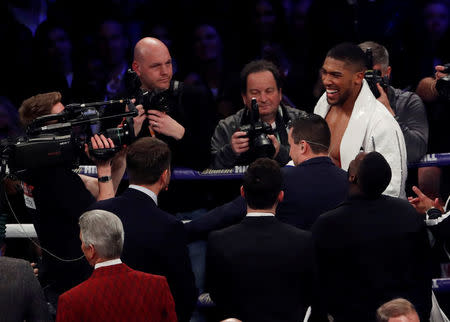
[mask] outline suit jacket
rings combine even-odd
[[[133,270],[123,263],[115,265],[97,268],[89,279],[61,295],[58,301],[57,321],[147,321],[170,322],[177,321],[174,302],[165,277],[145,273]]]
[[[354,105],[353,111],[341,141],[340,150],[340,159],[342,169],[347,170],[350,163],[361,150],[365,152],[377,151],[383,155],[389,164],[392,170],[392,179],[384,194],[399,197],[405,198],[405,183],[407,176],[407,158],[405,142],[403,134],[397,122],[382,103],[375,99],[365,79],[363,85]],[[314,113],[319,115],[325,118],[330,108],[326,98],[326,93],[324,93],[315,106]]]
[[[341,202],[345,200],[348,192],[348,181],[346,171],[336,167],[328,157],[317,157],[306,161],[295,167],[286,167],[282,169],[283,179],[284,200],[278,205],[277,212],[277,219],[301,229],[310,230],[312,225],[319,215],[334,208]],[[247,210],[245,201],[241,196],[232,201],[216,208],[186,224],[185,227],[188,234],[189,240],[194,240],[206,238],[209,232],[223,228],[239,222],[244,218]]]
[[[90,209],[103,209],[114,213],[122,220],[125,233],[125,240],[122,255],[122,260],[134,269],[153,274],[162,275],[166,277],[175,301],[177,314],[180,321],[188,321],[195,307],[197,296],[197,290],[194,282],[194,278],[186,244],[186,239],[183,224],[173,216],[159,209],[149,195],[135,189],[129,188],[120,196],[95,203]]]
[[[329,157],[315,157],[303,162],[295,167],[287,167],[282,169],[284,198],[277,208],[277,218],[281,221],[295,226],[301,229],[310,230],[312,225],[321,214],[332,209],[345,200],[348,193],[348,180],[346,171],[335,166]]]
[[[0,257],[0,321],[49,321],[50,319],[48,308],[43,292],[39,283],[34,274],[29,262],[19,259],[4,257]]]
[[[222,318],[234,317],[244,321],[302,321],[305,314],[306,309],[311,303],[311,292],[313,268],[312,248],[310,233],[280,222],[274,217],[246,217],[240,223],[216,232],[212,232],[209,237],[206,263],[207,287],[213,300],[217,305]]]
[[[336,322],[343,321],[375,321],[375,312],[380,305],[396,297],[403,297],[413,303],[422,321],[428,321],[431,307],[431,281],[429,253],[430,249],[425,226],[422,218],[407,201],[386,196],[382,196],[376,199],[369,199],[362,197],[353,197],[335,209],[324,214],[318,218],[312,229],[317,263],[323,309],[333,316]]]

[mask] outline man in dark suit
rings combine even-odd
[[[50,317],[47,304],[45,300],[44,295],[38,280],[34,275],[33,270],[29,262],[19,259],[11,258],[0,256],[0,321],[49,321]]]
[[[122,222],[117,216],[110,212],[102,210],[93,210],[85,213],[79,218],[81,248],[89,264],[96,268],[89,279],[61,295],[58,302],[57,321],[124,321],[128,320],[139,321],[171,322],[176,321],[175,305],[165,277],[145,273],[133,270],[120,261],[124,240],[124,232]]]
[[[367,154],[361,153],[349,165],[349,199],[335,209],[320,216],[312,228],[318,271],[321,307],[324,312],[332,315],[335,321],[375,321],[375,312],[380,305],[394,298],[401,297],[413,302],[422,321],[428,321],[431,307],[431,277],[429,263],[429,244],[425,226],[422,219],[405,200],[382,195],[391,178],[391,168],[382,155],[377,152]]]
[[[282,176],[277,162],[264,157],[251,164],[244,177],[241,193],[247,203],[247,215],[240,223],[222,230],[211,233],[208,240],[206,267],[207,277],[207,285],[211,298],[218,306],[220,318],[237,318],[243,321],[300,321],[304,318],[307,307],[311,304],[313,264],[311,238],[310,233],[278,221],[274,216],[277,204],[283,200],[284,193],[281,189]]]
[[[89,209],[101,209],[113,212],[122,220],[127,239],[124,244],[122,259],[134,269],[148,273],[162,275],[166,277],[175,301],[177,314],[179,321],[189,321],[196,303],[197,293],[187,248],[184,228],[182,223],[173,216],[157,208],[157,195],[168,186],[170,179],[170,169],[171,153],[166,143],[155,138],[145,137],[136,141],[128,147],[126,159],[130,186],[118,197],[98,202]]]
[[[330,143],[330,131],[326,121],[320,116],[313,113],[300,117],[293,121],[289,134],[290,154],[295,167],[287,167],[282,169],[283,177],[283,190],[285,194],[283,201],[277,208],[277,219],[302,229],[309,230],[318,217],[323,213],[332,209],[347,198],[348,190],[347,172],[334,165],[328,155]]]
[[[300,116],[292,122],[288,137],[290,147],[290,155],[295,166],[282,168],[284,198],[277,208],[277,219],[301,229],[309,230],[319,215],[334,208],[341,202],[345,200],[348,192],[348,186],[347,173],[333,164],[328,155],[330,140],[330,131],[326,122],[322,117],[314,114],[306,114]],[[191,240],[205,238],[210,231],[223,228],[238,222],[245,216],[246,212],[245,200],[240,197],[231,202],[217,208],[185,225]]]

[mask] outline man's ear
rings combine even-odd
[[[387,68],[386,75],[389,79],[390,78],[392,69],[391,66],[388,66]]]
[[[351,183],[356,184],[357,182],[357,176],[355,175],[349,175],[348,177],[348,181]]]
[[[247,100],[246,95],[241,93],[241,95],[243,102],[245,106],[249,106],[247,104]]]
[[[91,244],[85,248],[85,256],[86,256],[88,261],[92,260],[96,255],[96,251],[94,246]]]
[[[170,178],[170,171],[169,169],[165,169],[162,173],[159,180],[163,189],[167,189]]]
[[[243,186],[241,186],[240,189],[240,194],[244,199],[245,197],[245,192]]]
[[[139,65],[137,62],[137,61],[134,60],[132,64],[132,68],[134,72],[137,72],[135,73],[139,76],[141,76]]]
[[[278,195],[277,199],[278,203],[282,202],[284,198],[284,192],[285,191],[281,190]]]
[[[305,140],[301,140],[299,143],[300,147],[300,152],[303,154],[307,153],[310,147],[309,144]]]
[[[360,84],[362,84],[365,74],[365,71],[359,71],[361,72],[356,72],[354,75],[354,79],[355,83],[359,85]]]

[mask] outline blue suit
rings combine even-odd
[[[125,234],[125,239],[123,251],[121,258],[133,269],[166,277],[175,301],[176,309],[179,321],[188,321],[195,307],[197,296],[191,265],[186,244],[184,225],[173,216],[159,209],[150,196],[136,189],[128,188],[123,194],[117,197],[95,203],[90,209],[102,209],[115,213],[122,221]]]
[[[283,177],[283,188],[285,195],[284,200],[278,206],[276,213],[277,219],[301,229],[309,230],[319,215],[334,208],[340,203],[346,199],[348,191],[348,184],[347,173],[343,170],[335,166],[328,157],[316,157],[305,161],[295,167],[287,167],[282,169]],[[243,197],[238,197],[232,201],[216,208],[185,225],[189,240],[205,239],[209,232],[227,227],[241,221],[246,216],[246,203]]]
[[[310,230],[313,224],[321,214],[334,208],[346,199],[348,192],[348,183],[347,172],[335,166],[329,157],[316,157],[303,162],[295,167],[287,167],[282,169],[283,177],[283,183],[284,199],[278,206],[276,215],[279,220],[305,230]]]

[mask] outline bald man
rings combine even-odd
[[[172,59],[168,49],[165,44],[156,38],[147,37],[138,41],[134,50],[134,60],[132,64],[132,68],[140,79],[141,85],[141,98],[144,93],[150,97],[150,104],[144,104],[145,113],[141,115],[142,126],[137,129],[140,137],[151,135],[163,140],[169,145],[174,155],[173,165],[189,167],[197,169],[204,169],[209,163],[209,142],[213,125],[209,122],[213,120],[212,103],[203,89],[187,86],[180,82],[173,80]],[[166,105],[166,111],[159,110]],[[138,103],[141,103],[138,93]]]
[[[148,90],[165,90],[169,89],[171,80],[173,75],[172,68],[172,59],[167,47],[158,39],[150,37],[147,37],[140,40],[136,45],[134,51],[134,60],[132,66],[133,69],[137,74],[141,80],[142,88]]]
[[[312,229],[318,272],[321,308],[327,313],[333,316],[335,322],[375,321],[375,311],[383,303],[393,298],[400,297],[406,298],[414,304],[422,321],[428,321],[431,307],[431,276],[429,268],[429,244],[425,226],[422,219],[406,201],[398,198],[381,195],[391,180],[392,172],[387,160],[378,152],[361,153],[350,162],[348,174],[349,186],[349,198],[332,210],[321,215],[314,224]]]

